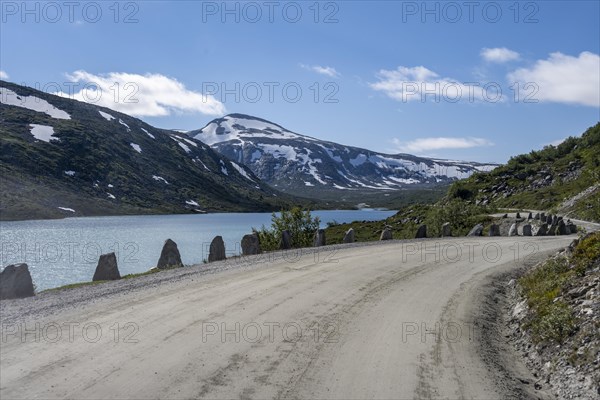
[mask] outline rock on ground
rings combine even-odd
[[[496,224],[492,224],[490,227],[489,234],[490,237],[496,236],[500,236],[500,226]]]
[[[0,300],[5,299],[14,299],[34,296],[34,287],[27,263],[8,265],[0,274]]]
[[[557,232],[558,235],[566,235],[570,233],[570,228],[568,233],[567,231],[567,228],[565,223],[562,219],[558,221]]]
[[[424,224],[420,226],[419,227],[416,233],[415,238],[426,238],[427,236],[427,225]]]
[[[183,265],[179,251],[175,242],[170,239],[167,239],[163,247],[159,260],[157,264],[157,268],[161,269],[165,269],[175,267],[182,267]]]
[[[292,240],[290,232],[286,230],[285,229],[282,233],[280,243],[280,249],[284,250],[291,249],[292,246],[291,243]]]
[[[482,224],[478,224],[466,235],[469,236],[482,236],[483,230],[483,226]]]
[[[544,224],[542,224],[536,233],[535,237],[536,236],[546,236],[548,231],[548,226],[545,222]]]
[[[118,269],[116,254],[113,251],[112,253],[104,254],[100,256],[92,281],[117,280],[122,278]]]
[[[212,262],[224,260],[226,259],[225,250],[225,245],[223,240],[221,236],[216,236],[212,241],[210,245],[209,252],[208,262]]]
[[[313,247],[318,247],[325,246],[326,244],[326,238],[325,231],[324,229],[320,229],[315,232],[315,234],[313,242]]]
[[[353,228],[350,228],[345,234],[344,238],[343,239],[343,243],[354,243],[355,239],[355,233]]]
[[[382,232],[380,236],[380,240],[392,240],[392,233],[390,229],[389,228],[385,228]]]
[[[251,255],[256,255],[261,253],[261,251],[258,234],[253,232],[252,234],[248,234],[243,237],[241,243],[242,253],[244,256]]]
[[[452,235],[451,223],[447,222],[442,225],[442,229],[441,236],[444,237],[451,237]]]

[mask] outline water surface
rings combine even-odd
[[[0,257],[3,267],[10,264],[27,262],[37,291],[73,283],[91,281],[100,255],[111,252],[116,252],[121,275],[143,272],[155,267],[165,240],[169,238],[177,243],[184,264],[198,264],[208,257],[208,245],[217,234],[223,237],[228,255],[241,254],[240,241],[244,235],[251,232],[252,227],[259,229],[263,224],[270,227],[271,213],[228,213],[224,214],[97,217],[71,218],[56,220],[0,222]],[[360,220],[382,220],[396,212],[364,209],[356,211],[347,210],[313,211],[312,215],[320,217],[322,228],[328,222],[335,221],[342,223]]]

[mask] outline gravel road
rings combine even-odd
[[[533,263],[570,243],[575,236],[563,237],[459,238],[400,241],[304,250],[302,255],[290,252],[180,269],[128,280],[44,294],[35,298],[1,302],[0,398],[154,399],[212,398],[479,398],[549,397],[545,392],[533,392],[527,382],[534,381],[520,360],[503,341],[500,328],[494,326],[494,285],[498,277]]]

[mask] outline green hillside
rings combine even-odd
[[[581,137],[570,137],[558,146],[547,146],[543,149],[514,157],[506,164],[486,173],[477,173],[467,179],[453,183],[444,197],[435,204],[415,204],[404,207],[395,215],[383,221],[370,222],[358,221],[348,224],[340,224],[328,227],[327,236],[329,243],[341,243],[345,232],[350,228],[354,228],[358,241],[378,240],[381,232],[386,226],[391,228],[394,239],[413,239],[420,224],[427,224],[429,237],[439,236],[442,223],[451,222],[453,234],[457,236],[465,235],[475,224],[482,223],[486,235],[492,219],[488,215],[501,208],[528,209],[547,211],[571,218],[600,222],[600,123],[588,129]]]
[[[581,137],[570,137],[557,146],[546,146],[541,150],[519,155],[511,158],[508,163],[486,174],[476,174],[465,180],[454,183],[449,190],[447,197],[460,199],[478,204],[500,207],[547,210],[571,217],[593,221],[600,221],[600,123],[588,129]]]

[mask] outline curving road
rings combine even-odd
[[[49,313],[42,311],[46,299],[28,300],[26,316],[3,319],[0,358],[0,399],[68,398],[87,399],[270,398],[501,398],[530,396],[532,377],[502,340],[501,331],[494,326],[493,286],[503,274],[533,263],[570,243],[572,237],[462,238],[383,243],[359,247],[325,248],[298,258],[255,261],[252,268],[236,268],[208,275],[191,273],[138,290],[120,291],[96,299],[94,289],[76,289],[81,299]],[[2,310],[8,316],[11,310],[23,313],[18,301],[4,304]]]

